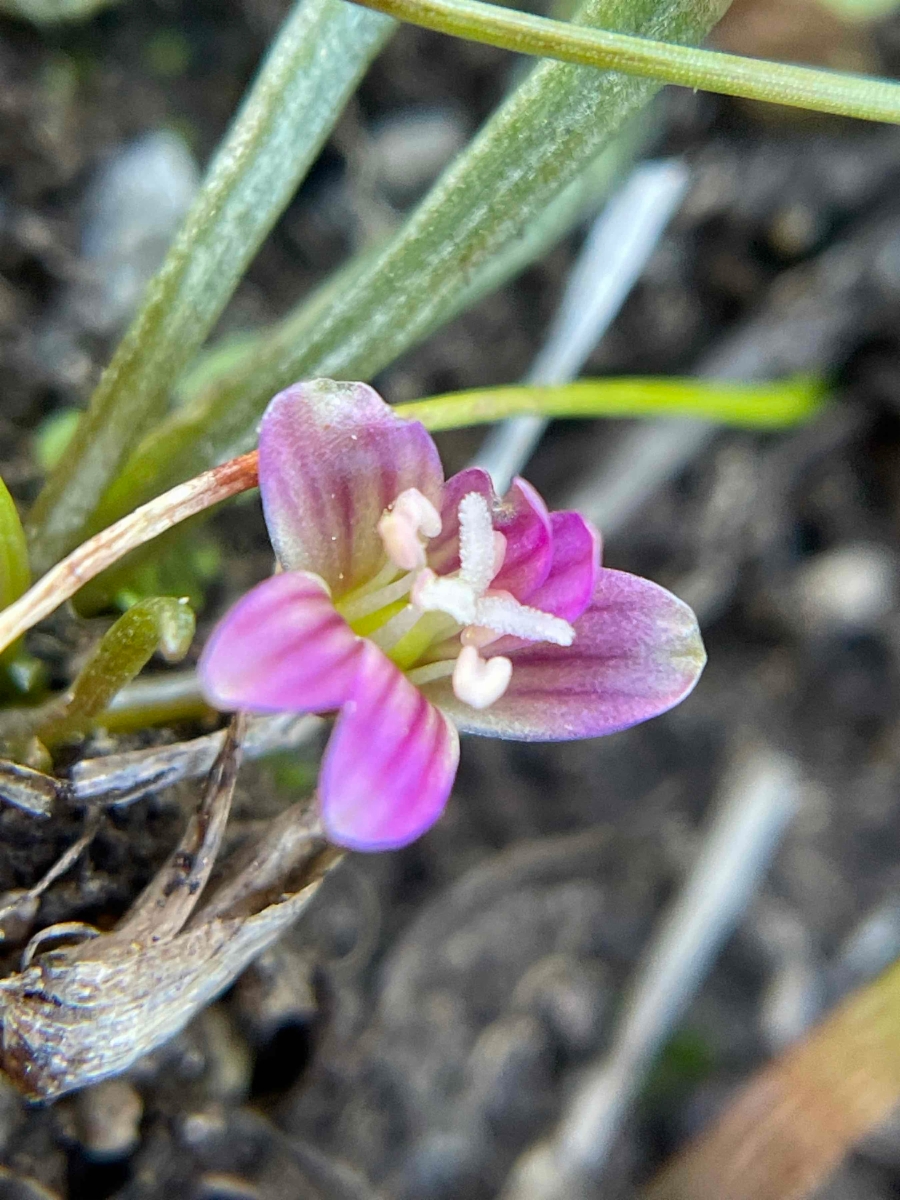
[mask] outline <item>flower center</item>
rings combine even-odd
[[[503,636],[567,646],[574,640],[573,626],[560,618],[521,603],[508,592],[490,587],[503,565],[507,547],[505,535],[495,530],[489,504],[476,491],[464,495],[458,508],[460,568],[442,577],[426,566],[426,542],[441,533],[441,518],[429,500],[415,489],[407,489],[381,517],[377,526],[389,561],[373,580],[344,598],[336,606],[357,634],[372,638],[416,685],[449,675],[457,698],[477,709],[487,708],[503,695],[509,685],[514,664],[503,655],[484,659],[478,651]]]

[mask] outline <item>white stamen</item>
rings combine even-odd
[[[573,643],[575,634],[571,625],[562,619],[533,608],[521,604],[511,596],[501,594],[482,596],[476,603],[476,617],[470,624],[487,627],[498,634],[514,635],[534,642],[548,642],[566,647]]]
[[[392,583],[382,587],[376,592],[371,592],[352,597],[349,601],[343,599],[338,606],[338,610],[347,621],[356,621],[381,609],[407,595],[414,580],[413,573],[409,572]]]
[[[468,625],[474,622],[477,599],[472,587],[460,578],[445,576],[438,577],[430,568],[425,568],[417,576],[410,593],[411,602],[424,611],[441,611],[450,615],[461,625]]]
[[[491,511],[486,500],[478,492],[471,492],[464,496],[458,507],[460,550],[460,579],[478,595],[486,590],[495,574],[496,548]]]
[[[410,631],[421,618],[421,613],[413,604],[409,604],[388,620],[384,625],[368,634],[368,638],[373,641],[383,650],[387,653],[403,637]]]
[[[512,662],[507,658],[499,656],[488,660],[482,660],[474,646],[464,646],[457,659],[452,676],[452,687],[457,698],[476,709],[486,709],[503,695],[509,686],[512,674]]]
[[[406,675],[409,681],[418,687],[437,679],[451,676],[456,664],[456,658],[451,658],[426,664],[407,671]]]
[[[425,565],[425,552],[422,537],[429,539],[439,535],[442,527],[440,515],[432,503],[417,488],[410,488],[401,493],[388,510],[384,512],[378,522],[378,531],[390,560],[403,569],[409,571]]]

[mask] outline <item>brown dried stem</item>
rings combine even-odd
[[[71,597],[86,583],[119,560],[125,554],[158,536],[175,525],[232,496],[256,486],[258,481],[258,453],[254,451],[231,460],[171,489],[89,539],[49,571],[18,600],[0,613],[0,652]]]

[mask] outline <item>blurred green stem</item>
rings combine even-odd
[[[773,383],[749,384],[692,379],[615,378],[583,379],[574,383],[555,386],[528,385],[480,389],[444,395],[397,406],[396,411],[405,418],[419,420],[433,432],[498,421],[511,416],[530,415],[559,418],[640,417],[694,417],[739,427],[768,428],[790,425],[812,417],[820,407],[826,392],[821,381],[805,377]]]
[[[194,615],[186,601],[172,597],[153,597],[137,603],[107,630],[68,691],[37,708],[10,710],[0,715],[0,737],[14,746],[36,736],[47,747],[85,734],[122,689],[134,679],[157,650],[170,662],[179,661],[189,650],[195,627]]]
[[[869,120],[900,124],[900,84],[870,77],[750,58],[576,25],[474,0],[355,0],[369,8],[433,30],[517,52],[646,77],[667,83],[760,101]]]

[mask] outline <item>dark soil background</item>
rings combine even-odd
[[[631,1196],[668,1153],[709,1120],[748,1073],[804,1030],[829,1004],[900,954],[900,632],[896,611],[900,509],[900,130],[753,109],[673,91],[656,107],[654,153],[683,154],[693,173],[688,199],[590,368],[601,373],[690,373],[716,361],[746,375],[825,370],[836,386],[833,406],[812,425],[780,434],[719,433],[606,544],[607,564],[653,576],[698,606],[711,660],[695,695],[668,716],[610,739],[550,747],[467,740],[455,795],[441,825],[404,853],[351,857],[325,884],[312,914],[181,1035],[126,1077],[46,1107],[30,1107],[0,1081],[2,1195],[96,1200],[341,1198],[354,1195],[345,1168],[395,1200],[495,1197],[516,1157],[551,1127],[582,1066],[602,1052],[627,981],[664,906],[692,861],[723,778],[748,747],[789,753],[803,774],[802,803],[761,889],[660,1060],[620,1138],[598,1197]],[[32,436],[50,414],[84,402],[176,220],[153,200],[152,154],[177,202],[217,143],[285,6],[278,0],[130,0],[84,24],[39,33],[8,18],[0,22],[0,473],[24,506],[41,485]],[[391,227],[508,88],[515,64],[499,52],[405,29],[376,63],[306,184],[256,261],[221,325],[226,333],[276,318],[358,245]],[[390,400],[520,378],[539,346],[579,240],[575,237],[509,287],[411,353],[376,382]],[[86,857],[45,896],[35,927],[61,920],[115,921],[172,847],[199,790],[186,785],[108,817]],[[555,507],[577,486],[602,496],[604,469],[625,427],[570,424],[553,427],[527,472]],[[0,890],[31,885],[80,831],[78,814],[43,822],[9,807],[0,810]],[[900,19],[852,32],[812,14],[793,52],[893,74],[900,70]],[[200,620],[205,628],[231,596],[270,567],[257,505],[241,504],[216,523],[225,563]],[[885,1129],[843,1167],[821,1198],[879,1200],[900,1194],[900,1130]],[[284,762],[247,768],[239,788],[236,823],[263,817],[296,796],[297,768]],[[68,656],[98,631],[70,620],[32,639],[64,682]],[[745,4],[725,37],[752,51],[754,6]],[[459,467],[479,440],[467,432],[444,439],[449,467]],[[114,742],[96,737],[84,752],[98,754]],[[149,141],[164,128],[182,141]]]

